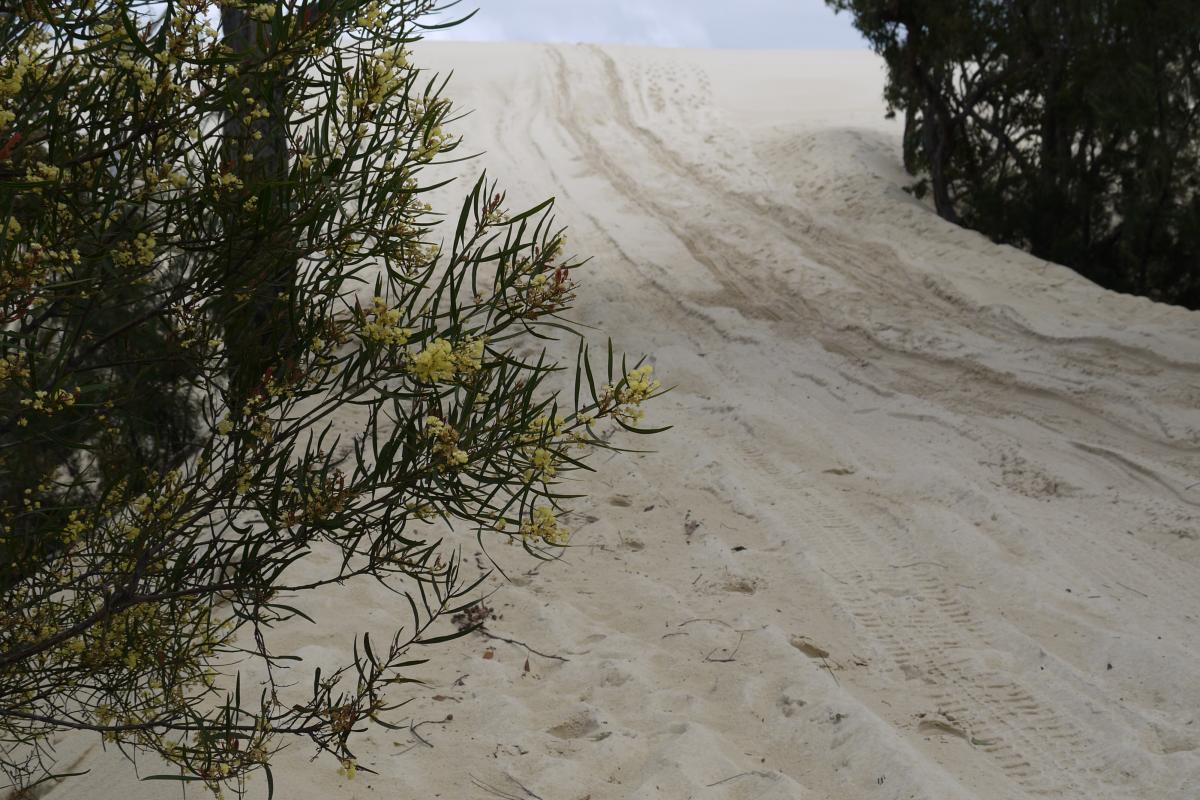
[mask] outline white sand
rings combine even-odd
[[[477,113],[457,126],[519,207],[556,194],[576,251],[595,255],[581,295],[581,318],[615,334],[622,348],[654,353],[660,376],[679,387],[651,415],[676,429],[653,440],[657,453],[600,459],[594,500],[578,507],[575,550],[525,577],[533,564],[500,547],[518,577],[495,596],[492,630],[568,662],[475,637],[436,649],[408,718],[448,722],[416,728],[428,747],[406,732],[376,734],[360,744],[363,764],[380,772],[347,782],[297,746],[276,765],[279,798],[459,798],[791,800],[795,798],[1174,798],[1200,798],[1200,397],[1200,315],[1102,291],[1072,273],[948,225],[901,190],[897,124],[882,119],[882,65],[867,53],[742,53],[516,45],[422,45],[423,63],[457,70],[451,94]],[[355,626],[405,621],[365,592],[329,596],[320,628],[296,628],[306,651],[320,657],[347,645]],[[176,797],[166,784],[134,784],[114,760],[91,758],[94,776],[56,788],[50,799]]]

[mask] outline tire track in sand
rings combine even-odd
[[[1045,338],[999,314],[980,314],[951,295],[931,290],[929,282],[901,264],[895,251],[881,244],[850,238],[804,214],[799,208],[782,206],[764,197],[752,198],[690,164],[632,116],[630,90],[615,61],[600,47],[586,46],[579,49],[595,59],[610,91],[597,103],[578,103],[570,65],[561,48],[548,49],[555,63],[557,121],[576,142],[585,161],[621,195],[666,226],[696,262],[708,268],[726,292],[709,302],[735,307],[748,317],[796,324],[832,351],[873,363],[894,363],[893,388],[976,415],[982,410],[992,417],[1006,417],[1016,411],[1043,426],[1046,419],[1083,420],[1079,430],[1057,431],[1067,437],[1082,435],[1084,430],[1106,429],[1117,438],[1108,443],[1124,450],[1152,449],[1164,454],[1200,454],[1195,444],[1181,443],[1161,431],[1111,413],[1129,403],[1112,403],[1102,411],[1077,393],[1028,382],[969,357],[940,353],[880,337],[869,327],[846,317],[856,311],[834,307],[845,314],[833,320],[823,305],[809,303],[799,291],[781,289],[780,276],[771,275],[770,266],[715,234],[713,224],[687,225],[677,209],[656,200],[613,153],[613,141],[601,142],[577,108],[602,108],[629,141],[649,154],[649,160],[682,184],[675,196],[720,197],[723,205],[764,230],[760,235],[781,241],[818,263],[832,267],[870,293],[857,305],[901,309],[917,318],[905,323],[916,329],[932,318],[952,323],[964,332],[1003,343],[1024,336],[1032,346],[1045,348]],[[1113,341],[1113,350],[1099,348],[1095,337],[1062,340],[1057,347],[1072,349],[1063,357],[1107,364],[1114,354],[1133,349]],[[968,387],[988,387],[959,397],[954,391],[964,382],[944,378],[945,371],[969,375]],[[1148,349],[1140,355],[1152,361],[1162,358]],[[863,353],[882,352],[887,358],[863,358]],[[1036,418],[1024,409],[1037,408]]]
[[[731,247],[711,232],[686,228],[680,224],[676,211],[658,202],[625,171],[611,152],[611,145],[604,146],[588,127],[578,119],[572,109],[571,77],[566,58],[558,48],[551,48],[549,52],[555,61],[557,121],[576,143],[584,160],[622,196],[667,227],[693,260],[707,269],[720,284],[725,294],[721,304],[732,305],[748,317],[775,321],[800,318],[795,309],[773,301],[780,293],[760,293],[752,275],[736,266],[740,263],[751,263],[744,254]],[[617,86],[610,95],[612,118],[623,130],[636,130]],[[653,159],[660,164],[675,159],[664,147],[653,145]],[[747,293],[746,286],[754,287],[756,291]]]
[[[985,668],[970,653],[997,649],[989,632],[927,556],[914,548],[898,529],[886,532],[870,524],[859,524],[794,476],[795,469],[780,467],[771,454],[752,446],[743,446],[736,455],[749,471],[769,475],[776,484],[762,494],[764,514],[777,517],[777,526],[789,526],[802,532],[803,555],[829,576],[828,590],[854,621],[863,640],[888,656],[889,668],[927,693],[932,710],[940,711],[978,751],[986,756],[1023,796],[1092,799],[1100,797],[1103,756],[1078,721],[1011,675]],[[766,505],[767,494],[776,501],[776,510]],[[872,705],[871,697],[859,697],[864,704]],[[885,709],[876,710],[886,719]]]

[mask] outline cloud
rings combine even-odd
[[[724,0],[467,0],[446,15],[463,15],[478,5],[480,13],[462,26],[432,33],[429,38],[486,41],[589,42],[674,47],[780,48],[859,48],[865,46],[845,15],[835,15],[822,0],[741,0],[737,4]]]
[[[663,47],[711,47],[711,41],[707,28],[694,14],[672,7],[680,4],[666,2],[650,3],[643,0],[623,0],[619,14],[618,31],[624,31],[641,37],[642,41],[627,41],[625,36],[616,35],[613,39],[625,43],[646,44]]]

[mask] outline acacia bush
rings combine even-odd
[[[537,557],[566,544],[563,480],[618,426],[640,432],[641,404],[661,391],[649,367],[608,352],[596,366],[580,337],[575,365],[557,362],[537,341],[579,333],[563,315],[574,299],[576,267],[548,203],[508,216],[496,186],[481,177],[456,213],[442,218],[425,201],[438,165],[456,159],[444,82],[412,65],[409,44],[447,16],[432,0],[327,0],[219,6],[210,0],[33,0],[0,8],[0,656],[0,766],[17,789],[55,777],[52,737],[70,729],[99,735],[129,754],[152,751],[177,768],[168,777],[237,792],[285,743],[304,737],[354,774],[353,734],[386,720],[398,702],[386,689],[411,680],[419,649],[462,633],[437,628],[439,618],[462,611],[481,576],[461,573],[460,537],[520,542]],[[281,646],[275,627],[298,617],[314,591],[361,578],[392,588],[409,623],[386,642],[360,635],[341,667],[297,682],[298,660]]]
[[[1200,309],[1200,4],[1190,0],[826,0],[831,7],[852,13],[855,25],[888,64],[888,110],[905,113],[904,156],[908,171],[922,176],[917,192],[930,191],[940,216],[1072,268],[1105,287]]]

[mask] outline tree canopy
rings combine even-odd
[[[1200,3],[1182,0],[826,0],[831,7],[853,13],[855,24],[888,65],[886,98],[890,111],[905,114],[904,155],[908,171],[922,176],[916,191],[931,193],[939,215],[1076,270],[1104,287],[1200,309],[1200,20]]]

